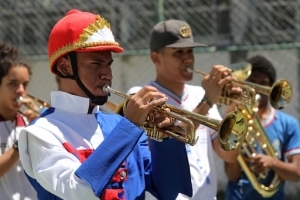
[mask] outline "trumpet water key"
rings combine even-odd
[[[243,113],[239,111],[235,111],[231,112],[225,116],[223,120],[218,120],[189,111],[174,106],[169,104],[164,104],[155,108],[149,115],[145,123],[144,122],[143,128],[147,131],[147,135],[156,140],[161,141],[163,133],[164,133],[178,140],[188,144],[193,145],[196,143],[198,138],[195,137],[195,125],[202,124],[214,130],[218,131],[218,138],[222,148],[227,151],[233,150],[240,146],[245,137],[247,133],[247,121]],[[167,114],[166,115],[180,121],[180,126],[169,126],[161,128],[155,127],[150,127],[149,123],[154,120],[156,112]],[[120,92],[111,88],[107,85],[103,86],[103,91],[107,93],[111,92],[126,99],[123,108],[125,114],[128,101],[130,100],[130,96]],[[167,107],[170,111],[166,111]]]

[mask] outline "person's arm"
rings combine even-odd
[[[261,154],[251,158],[254,162],[254,170],[258,173],[264,171],[268,168],[270,168],[275,171],[275,173],[279,175],[281,179],[289,181],[298,182],[300,179],[300,130],[298,121],[294,118],[288,115],[282,115],[281,117],[282,113],[278,113],[279,117],[277,119],[281,121],[276,121],[273,123],[280,123],[281,129],[283,136],[284,140],[282,145],[283,149],[281,150],[284,154],[285,159],[284,161],[267,155],[261,155]]]
[[[300,180],[300,154],[296,154],[296,155],[289,156],[287,160],[289,161],[287,163],[279,160],[277,160],[274,162],[274,166],[272,168],[275,172],[276,173],[284,180],[290,181],[297,182]]]
[[[3,153],[0,157],[0,177],[1,177],[6,174],[19,159],[19,155],[18,150],[12,147],[7,151]]]
[[[19,149],[22,163],[27,174],[34,179],[45,189],[63,199],[99,199],[107,185],[120,165],[130,153],[137,142],[143,131],[138,127],[127,120],[124,117],[117,126],[113,129],[109,135],[97,148],[82,164],[74,155],[70,153],[64,148],[59,140],[51,133],[41,128],[32,126],[28,127],[20,134],[19,143]]]
[[[237,182],[239,180],[241,172],[242,172],[242,170],[237,160],[235,161],[230,163],[226,162],[224,162],[224,165],[225,173],[228,179],[233,182]]]
[[[240,152],[240,148],[238,148],[234,150],[230,151],[226,151],[223,149],[221,147],[217,138],[216,137],[213,141],[213,147],[217,155],[224,161],[230,163],[235,162],[237,157],[238,156]]]
[[[222,148],[218,139],[220,133],[216,133],[216,130],[212,130],[211,128],[210,132],[212,141],[213,148],[217,155],[224,161],[229,163],[237,161],[236,160],[236,159],[240,152],[240,148],[238,148],[232,151],[226,151]],[[209,111],[207,115],[207,116],[218,120],[222,120],[222,119],[218,111],[216,106],[213,106]],[[214,135],[218,134],[217,135],[217,136]]]
[[[282,179],[288,181],[298,182],[300,179],[300,154],[292,155],[288,157],[288,161],[284,162],[280,160],[270,156],[269,155],[259,154],[254,157],[250,157],[254,160],[253,167],[255,172],[258,173],[264,172],[265,170],[269,168],[275,171],[276,174]]]

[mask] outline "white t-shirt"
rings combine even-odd
[[[218,133],[214,130],[207,127],[201,124],[196,131],[196,135],[199,137],[197,142],[194,146],[186,145],[186,148],[188,156],[192,181],[193,191],[193,196],[194,197],[190,198],[182,194],[178,194],[177,200],[184,200],[188,199],[197,200],[212,200],[216,199],[217,187],[217,182],[215,166],[214,162],[212,141],[216,138]],[[185,85],[183,96],[179,97],[173,93],[157,83],[153,81],[144,85],[152,86],[158,89],[160,92],[165,94],[168,98],[167,103],[175,106],[180,107],[186,110],[193,111],[200,102],[204,96],[205,92],[202,87],[189,85]],[[212,118],[221,120],[221,117],[215,105],[209,111],[207,115]],[[137,86],[131,88],[126,94],[131,94],[135,93],[140,90],[142,86]]]
[[[18,160],[10,170],[0,178],[0,200],[33,200],[38,198],[36,192],[31,185],[26,177],[20,160]],[[19,138],[20,131],[27,125],[27,121],[22,116],[18,114],[16,118],[13,122],[3,119],[0,115],[0,142],[1,146],[0,151],[0,156],[12,147],[14,142],[18,140]]]

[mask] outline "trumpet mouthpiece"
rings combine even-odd
[[[194,72],[194,70],[190,65],[188,68],[187,66],[187,71],[192,72]]]
[[[102,92],[109,93],[110,92],[109,89],[110,88],[108,84],[105,84],[102,89],[104,91]]]
[[[21,96],[20,96],[16,98],[17,103],[20,105],[22,102],[24,98]]]

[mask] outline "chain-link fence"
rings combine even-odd
[[[17,44],[26,56],[47,55],[47,40],[51,29],[58,19],[65,15],[69,9],[75,8],[101,14],[111,22],[116,39],[124,47],[126,51],[133,50],[141,50],[148,49],[148,40],[151,29],[158,20],[174,18],[187,21],[193,29],[193,33],[196,40],[222,49],[234,45],[251,45],[293,43],[299,41],[299,27],[300,15],[298,11],[300,5],[299,0],[189,0],[92,0],[85,1],[77,0],[4,0],[0,0],[0,39]]]
[[[300,44],[300,0],[171,0],[54,0],[0,0],[0,40],[10,42],[17,46],[26,57],[32,61],[33,75],[29,90],[30,93],[42,99],[49,101],[49,92],[56,89],[56,84],[48,69],[47,54],[47,46],[48,36],[54,24],[67,13],[67,11],[73,8],[91,12],[102,15],[111,23],[115,38],[125,50],[124,54],[116,55],[113,67],[114,80],[113,84],[115,88],[125,92],[132,86],[141,84],[155,78],[155,73],[153,65],[149,57],[148,45],[151,29],[158,21],[171,18],[185,20],[191,25],[195,41],[209,45],[208,47],[195,49],[196,67],[208,72],[213,64],[221,64],[228,65],[233,62],[242,61],[251,56],[258,54],[264,55],[272,61],[277,70],[278,78],[288,79],[292,84],[294,95],[290,106],[284,110],[299,119],[299,60],[300,54],[299,50]],[[192,84],[200,84],[202,78],[195,75]],[[110,100],[115,103],[120,103],[122,99],[112,96]],[[297,191],[289,190],[289,194],[297,195]],[[220,167],[220,174],[224,174]]]

